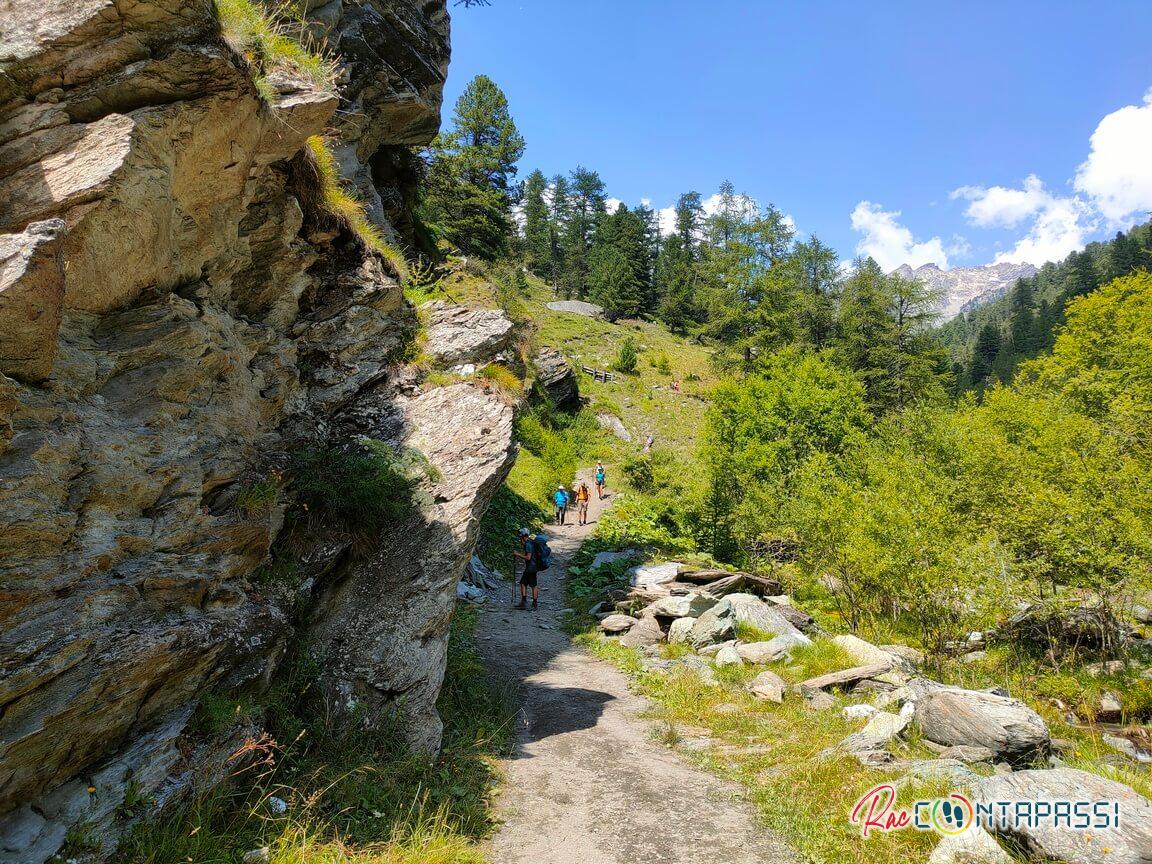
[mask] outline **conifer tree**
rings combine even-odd
[[[524,238],[525,264],[534,273],[546,278],[551,275],[552,245],[551,229],[548,206],[545,200],[547,182],[542,172],[535,170],[526,179],[523,192]]]

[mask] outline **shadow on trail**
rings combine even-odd
[[[520,714],[523,724],[513,758],[533,758],[528,749],[530,745],[548,737],[595,727],[598,723],[606,704],[616,697],[602,691],[579,688],[550,686],[529,681],[524,683],[520,692],[523,702]]]

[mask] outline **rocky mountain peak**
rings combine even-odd
[[[967,310],[1000,297],[1010,289],[1018,279],[1030,277],[1039,271],[1033,265],[1025,263],[999,262],[994,264],[970,267],[957,267],[944,270],[934,263],[927,263],[914,268],[904,264],[892,271],[893,275],[918,279],[941,296],[937,309],[940,324]]]

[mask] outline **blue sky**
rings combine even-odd
[[[772,202],[792,216],[801,232],[817,234],[847,258],[866,251],[889,268],[903,262],[964,266],[997,260],[1046,261],[1147,217],[1152,208],[1152,29],[1147,0],[1094,2],[820,2],[687,2],[683,0],[493,0],[490,8],[453,8],[453,52],[444,115],[472,75],[486,73],[503,88],[528,146],[520,176],[539,166],[548,176],[582,164],[601,173],[611,196],[632,204],[646,198],[661,209],[689,188],[710,196],[725,178],[760,202]]]

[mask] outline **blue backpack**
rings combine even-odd
[[[538,571],[546,570],[550,567],[552,552],[546,541],[541,537],[537,537],[534,541],[534,556]]]

